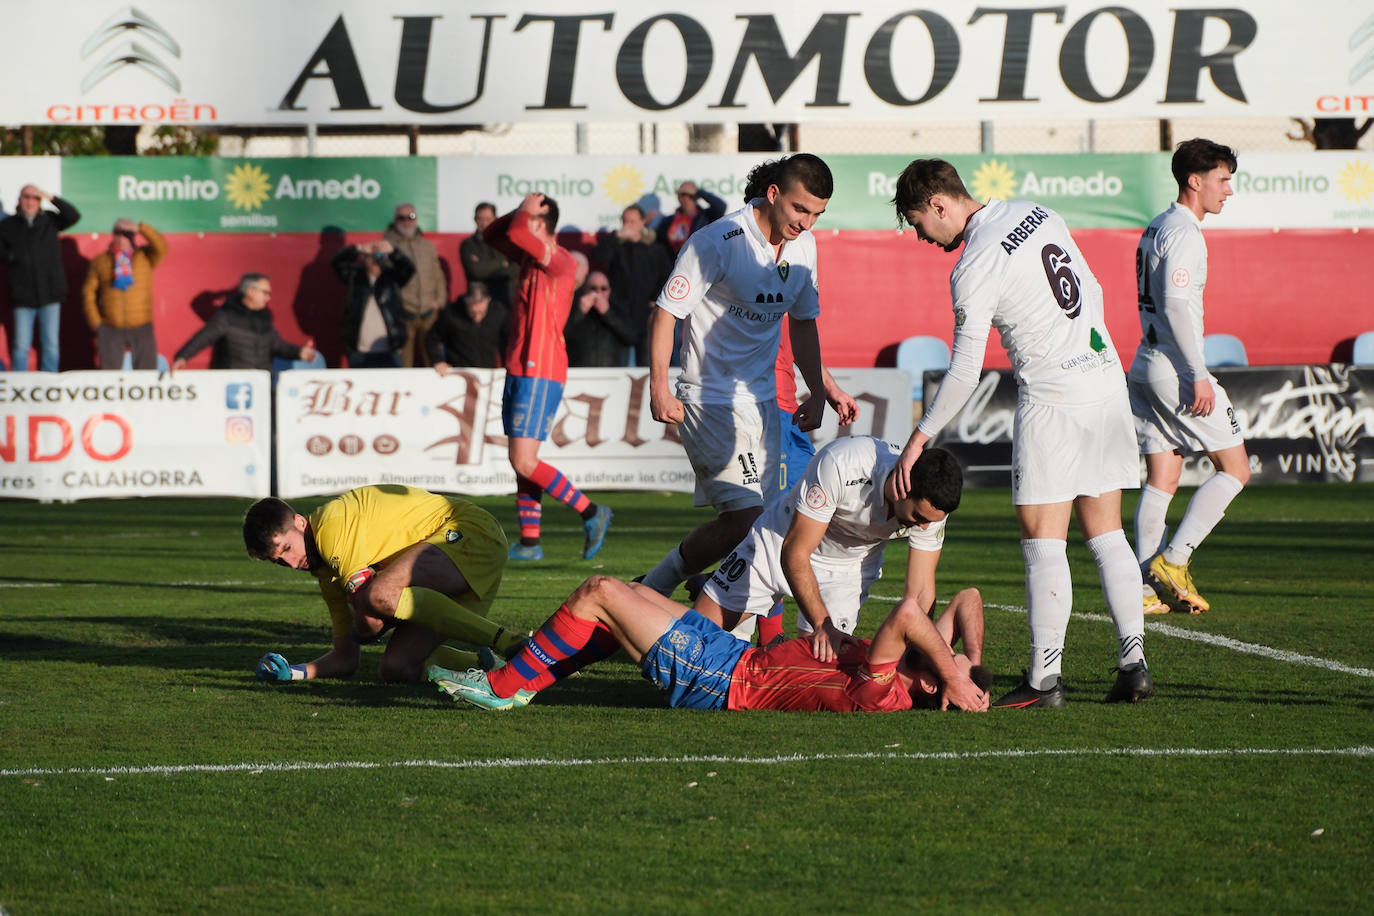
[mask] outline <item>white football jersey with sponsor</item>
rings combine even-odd
[[[1124,374],[1105,324],[1103,291],[1058,213],[1027,200],[991,201],[969,219],[962,253],[950,276],[955,319],[953,362],[962,358],[980,365],[991,325],[997,328],[1012,365],[1021,399],[1050,404],[1094,403],[1116,394],[1124,385]]]
[[[1166,355],[1181,377],[1190,379],[1207,378],[1208,374],[1201,356],[1203,352],[1203,296],[1207,275],[1207,249],[1200,222],[1188,207],[1174,201],[1171,207],[1157,216],[1143,233],[1136,252],[1136,266],[1142,336],[1139,352],[1155,349]],[[1178,328],[1165,319],[1164,308],[1166,300],[1186,302],[1187,327]],[[1189,339],[1181,346],[1176,334],[1188,334]],[[1185,353],[1192,353],[1197,364],[1191,366]]]
[[[819,311],[816,245],[811,232],[805,232],[796,240],[785,242],[777,259],[755,218],[752,205],[747,205],[694,232],[683,247],[656,304],[685,322],[677,397],[687,403],[771,403],[776,397],[775,366],[784,314],[800,320],[817,318]]]
[[[899,457],[900,447],[866,435],[839,438],[823,447],[811,461],[804,476],[790,492],[771,502],[757,524],[774,532],[779,546],[795,512],[829,524],[825,535],[812,557],[812,563],[831,567],[853,565],[882,550],[887,541],[905,537],[911,550],[940,551],[943,546],[945,519],[922,528],[906,528],[890,513],[883,495],[883,483]]]

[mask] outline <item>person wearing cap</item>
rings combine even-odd
[[[161,234],[149,224],[122,218],[115,221],[108,248],[91,261],[82,290],[85,315],[96,340],[96,348],[100,369],[121,370],[126,349],[131,352],[131,365],[134,370],[155,370],[157,366],[157,346],[154,331],[153,271],[165,258],[168,246]],[[140,233],[146,242],[143,246],[136,244]]]
[[[424,338],[447,303],[447,285],[435,247],[419,230],[417,209],[412,204],[403,202],[396,206],[393,220],[382,236],[394,249],[404,252],[415,265],[415,272],[400,290],[406,330],[406,342],[401,352],[403,368],[431,366]]]

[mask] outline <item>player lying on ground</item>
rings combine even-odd
[[[358,667],[362,644],[374,641],[387,629],[394,629],[378,668],[382,681],[419,683],[428,664],[475,665],[476,655],[440,644],[450,638],[508,653],[521,646],[526,635],[495,624],[486,617],[500,584],[508,547],[500,526],[489,513],[463,500],[396,485],[360,487],[331,499],[306,518],[276,497],[259,500],[248,509],[242,527],[249,556],[315,574],[332,620],[333,648],[312,662],[293,665],[276,652],[263,656],[256,671],[261,680],[282,680],[351,676]]]
[[[988,710],[990,676],[950,647],[960,636],[955,624],[976,616],[981,633],[981,600],[973,589],[961,592],[960,607],[934,623],[914,600],[903,599],[880,626],[873,639],[847,642],[838,656],[823,661],[813,653],[811,640],[802,636],[769,648],[754,648],[698,614],[644,586],[598,575],[584,582],[509,663],[488,674],[476,668],[461,674],[437,665],[429,667],[429,676],[443,692],[481,708],[501,710],[526,705],[537,691],[610,652],[618,643],[641,668],[642,674],[667,694],[669,706],[708,709],[760,709],[889,712],[921,707]]]
[[[771,501],[747,535],[705,583],[693,609],[739,637],[749,639],[755,619],[769,614],[780,597],[793,597],[799,606],[798,625],[803,635],[811,635],[814,655],[827,662],[852,639],[860,608],[882,569],[884,548],[890,539],[905,538],[908,544],[905,595],[929,615],[935,603],[935,573],[942,548],[946,515],[957,508],[962,494],[962,472],[955,458],[943,448],[927,449],[909,472],[905,498],[895,496],[899,447],[866,435],[837,439],[823,447],[809,463],[798,486]],[[966,635],[966,651],[974,664],[981,663],[981,627],[976,640]]]

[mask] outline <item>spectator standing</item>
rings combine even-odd
[[[312,343],[300,345],[287,342],[274,327],[272,312],[267,308],[272,294],[270,276],[250,271],[242,276],[236,291],[175,354],[172,369],[178,371],[184,368],[188,360],[208,346],[213,346],[210,369],[254,369],[271,370],[273,358],[312,360],[317,355]]]
[[[0,259],[8,264],[10,303],[14,313],[12,337],[12,371],[27,371],[28,354],[33,342],[33,327],[36,319],[40,336],[40,367],[41,371],[56,372],[59,368],[59,342],[60,308],[67,291],[58,235],[80,220],[80,213],[72,204],[33,185],[25,185],[20,192],[17,212],[0,221]],[[42,206],[46,200],[57,212],[45,211]]]
[[[126,347],[130,352],[132,368],[136,370],[155,370],[157,366],[157,345],[154,330],[153,271],[165,258],[168,247],[160,233],[149,224],[122,218],[114,222],[111,240],[106,250],[91,260],[82,290],[84,311],[90,328],[95,335],[99,367],[106,370],[121,370]],[[142,247],[136,244],[139,233],[147,242]]]
[[[456,305],[440,310],[437,320],[425,338],[431,363],[441,376],[446,375],[455,367],[465,367],[495,369],[503,366],[509,330],[509,311],[504,304],[492,298],[486,284],[474,280]]]
[[[483,202],[477,205],[474,212],[475,233],[459,245],[460,259],[467,284],[480,281],[486,284],[491,295],[507,306],[514,306],[520,272],[518,263],[513,261],[500,249],[490,244],[484,235],[485,230],[497,219],[494,204]]]
[[[691,234],[725,214],[726,206],[722,199],[709,192],[699,188],[694,182],[685,181],[677,189],[678,206],[674,212],[662,217],[653,228],[660,242],[664,244],[675,258]]]
[[[401,290],[407,337],[402,352],[402,364],[406,369],[415,366],[418,357],[420,367],[430,365],[425,338],[447,301],[447,286],[435,247],[419,230],[416,207],[409,203],[400,203],[395,208],[393,220],[382,236],[394,249],[404,252],[415,266],[414,274]]]
[[[611,291],[610,304],[622,316],[635,333],[631,341],[635,351],[635,364],[643,366],[648,364],[648,320],[653,304],[666,281],[672,265],[665,247],[655,244],[653,231],[646,228],[644,211],[633,203],[622,211],[620,229],[614,234],[602,234],[593,253],[593,260],[605,265]]]
[[[626,365],[628,349],[636,339],[635,329],[613,302],[613,291],[607,275],[600,271],[593,271],[588,276],[586,284],[576,292],[564,332],[570,367],[622,367]]]
[[[336,274],[348,288],[341,323],[341,335],[350,368],[396,368],[401,366],[401,349],[407,340],[403,308],[401,304],[401,290],[416,270],[409,258],[386,241],[346,246],[333,257],[332,264]]]

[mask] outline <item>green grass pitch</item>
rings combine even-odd
[[[1075,595],[1064,666],[1070,704],[1065,710],[856,715],[671,711],[622,657],[548,689],[527,709],[493,715],[453,704],[431,688],[375,684],[376,648],[354,680],[262,685],[251,674],[260,654],[276,649],[295,662],[315,657],[327,644],[327,617],[310,576],[247,560],[237,528],[246,500],[143,500],[44,505],[0,501],[0,912],[24,914],[294,911],[359,913],[856,912],[1060,913],[1372,912],[1374,903],[1374,486],[1318,485],[1248,489],[1197,556],[1193,570],[1212,613],[1149,619],[1146,648],[1159,693],[1139,707],[1106,706],[1115,642],[1092,563],[1076,530],[1069,536]],[[640,574],[706,515],[682,495],[597,494],[617,511],[604,552],[593,562],[580,561],[581,528],[566,508],[545,504],[547,561],[509,568],[493,617],[526,628],[539,624],[588,573]],[[999,693],[1015,685],[1027,656],[1022,559],[1006,490],[971,491],[952,518],[939,574],[942,595],[976,584],[987,602],[987,657]],[[859,627],[868,636],[902,588],[898,545]],[[513,530],[512,500],[478,499]]]

